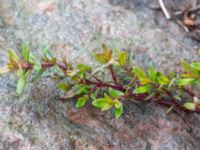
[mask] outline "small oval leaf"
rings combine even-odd
[[[151,86],[150,85],[147,85],[139,87],[134,90],[134,93],[139,94],[145,93],[151,90]]]
[[[87,97],[83,96],[85,97],[80,97],[78,100],[76,104],[76,108],[80,108],[84,106],[87,100]]]

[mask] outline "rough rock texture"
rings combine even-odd
[[[105,42],[110,46],[116,48],[124,48],[134,51],[135,63],[145,68],[150,61],[158,67],[162,64],[163,68],[167,67],[176,67],[180,60],[185,59],[190,61],[199,60],[199,56],[196,50],[200,48],[200,44],[190,39],[178,25],[171,21],[167,21],[164,17],[161,11],[156,11],[149,8],[156,2],[153,0],[28,0],[0,0],[0,64],[4,65],[6,61],[5,49],[9,47],[19,52],[20,44],[24,41],[30,41],[35,54],[41,55],[41,48],[45,45],[49,45],[57,56],[65,56],[69,59],[76,58],[77,55],[82,54],[78,61],[83,62],[92,62],[87,56],[89,51],[99,47],[101,42]],[[170,114],[166,114],[167,108],[154,104],[149,104],[145,106],[138,104],[134,104],[127,102],[123,116],[118,120],[113,119],[112,112],[103,113],[96,110],[90,106],[79,110],[75,109],[72,101],[68,102],[63,102],[59,100],[59,94],[55,87],[55,83],[49,79],[45,79],[36,83],[29,83],[23,96],[17,98],[15,91],[16,76],[12,75],[0,76],[0,150],[134,150],[196,150],[200,149],[200,115],[194,114],[187,114],[183,112],[175,112]]]

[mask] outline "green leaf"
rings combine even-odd
[[[159,72],[156,73],[156,78],[157,82],[161,85],[168,85],[169,83],[169,79],[167,78],[168,77],[163,74]]]
[[[169,81],[168,89],[170,89],[174,84],[176,80],[176,78],[172,78],[174,79],[171,79],[170,83]]]
[[[21,95],[23,91],[25,86],[26,80],[27,77],[29,72],[27,71],[28,72],[23,71],[19,71],[18,76],[17,88],[16,91],[18,95]]]
[[[29,42],[25,42],[22,46],[22,55],[27,63],[28,61],[29,63]]]
[[[135,88],[134,93],[139,94],[145,93],[151,90],[151,86],[150,85],[146,85],[144,86],[140,86],[142,87]]]
[[[200,71],[200,62],[195,62],[191,64],[191,66]]]
[[[32,82],[36,81],[37,80],[41,77],[44,72],[44,71],[45,70],[41,69],[37,71],[36,74],[31,81]]]
[[[96,91],[91,94],[90,95],[91,99],[94,100],[96,99],[99,92],[99,89],[96,90]]]
[[[7,49],[7,55],[9,59],[13,59],[20,60],[17,54],[15,54],[17,53],[10,49]]]
[[[132,66],[133,60],[133,52],[131,51],[128,56],[128,65],[131,66]]]
[[[92,69],[89,65],[79,64],[78,64],[77,67],[80,71],[85,73],[85,72],[93,70]]]
[[[145,78],[140,81],[141,85],[145,85],[151,83],[152,82],[149,78]]]
[[[39,64],[34,64],[33,69],[33,70],[38,71],[42,69],[41,65]]]
[[[69,88],[73,87],[69,84],[64,82],[59,83],[57,84],[57,88],[66,92],[69,90],[71,89]]]
[[[119,100],[115,100],[114,102],[114,106],[117,110],[118,109],[120,108],[122,104]]]
[[[148,69],[148,73],[151,80],[155,81],[156,79],[156,73],[153,67],[151,66],[153,65],[149,65]]]
[[[94,53],[93,56],[97,61],[103,64],[106,64],[107,63],[111,60],[112,56],[112,50],[110,50],[105,46],[107,45],[102,44],[102,46],[103,52],[101,53]]]
[[[183,105],[186,109],[193,110],[196,108],[195,103],[189,102],[188,102]]]
[[[100,98],[95,100],[92,102],[92,105],[98,108],[101,108],[108,104],[108,103],[107,99],[104,98]]]
[[[112,108],[113,104],[109,103],[108,103],[102,107],[101,111],[106,111],[111,108]]]
[[[7,55],[9,59],[9,65],[10,69],[16,69],[16,67],[20,67],[20,61],[21,63],[20,59],[17,54],[13,51],[9,49],[7,49]]]
[[[145,73],[142,69],[138,67],[134,67],[132,70],[132,74],[133,73],[141,80],[145,79],[146,78],[146,74]]]
[[[84,106],[88,98],[84,96],[85,97],[80,97],[77,102],[76,104],[76,108],[80,108]]]
[[[170,77],[171,79],[175,78],[175,73],[172,69],[170,72]]]
[[[174,108],[176,106],[172,106],[168,108],[167,113],[167,114],[171,112]]]
[[[175,84],[178,85],[182,86],[189,85],[195,81],[195,79],[193,78],[185,78],[183,79],[176,79]]]
[[[115,113],[115,118],[117,119],[122,115],[123,111],[123,106],[122,104],[119,108],[115,108],[114,115]]]
[[[77,95],[82,94],[87,94],[89,91],[89,87],[87,85],[77,84],[75,88],[76,89],[76,93]]]
[[[127,54],[125,50],[124,52],[120,53],[119,58],[119,64],[122,66],[124,66],[126,63]]]
[[[34,70],[37,71],[41,70],[42,68],[41,64],[37,62],[36,61],[33,67]]]
[[[56,59],[53,55],[49,48],[50,47],[46,47],[43,51],[43,60],[48,61],[55,62],[56,60]]]
[[[109,94],[104,93],[104,97],[107,101],[108,102],[113,102],[112,98],[108,95]]]
[[[110,87],[108,91],[109,93],[113,98],[117,98],[123,95],[124,93],[118,90],[115,90],[111,88]]]
[[[181,63],[182,67],[186,70],[184,71],[192,71],[193,73],[193,69],[190,65],[190,63],[189,65],[186,61],[182,61]]]

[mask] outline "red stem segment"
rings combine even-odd
[[[119,83],[117,81],[117,79],[116,75],[113,69],[113,66],[111,64],[109,67],[110,73],[111,71],[112,78],[115,83]]]
[[[59,62],[55,63],[49,62],[43,62],[41,65],[42,68],[45,69],[50,68],[54,66],[58,66],[62,71],[66,71],[68,69],[67,66]],[[22,62],[21,65],[23,69],[28,70],[32,69],[33,68],[33,64],[25,63],[27,62]]]

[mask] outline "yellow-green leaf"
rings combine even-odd
[[[140,86],[142,87],[135,88],[134,93],[139,94],[145,93],[151,90],[151,86],[150,85],[146,85],[144,86]]]
[[[182,79],[176,79],[175,84],[177,85],[184,86],[185,85],[189,85],[195,81],[195,79],[193,78],[186,78]]]
[[[10,69],[8,65],[5,66],[1,68],[0,69],[0,74],[2,74],[6,73],[10,71]]]
[[[28,76],[29,72],[28,71],[24,71],[20,70],[18,73],[18,78],[17,87],[16,91],[18,95],[21,95],[24,89],[25,83],[26,85],[26,80]]]
[[[141,80],[140,84],[141,82],[141,85],[145,85],[150,83],[152,81],[148,78],[144,78],[146,79]]]
[[[124,66],[126,63],[127,54],[125,50],[124,52],[121,52],[119,56],[119,64],[122,66]]]
[[[22,45],[22,55],[26,61],[27,62],[29,62],[29,44],[30,43],[26,42]]]
[[[109,93],[113,98],[117,98],[123,95],[124,93],[118,90],[115,90],[111,88],[110,87],[108,91]]]
[[[80,97],[77,102],[76,104],[76,108],[80,108],[84,106],[88,98],[84,96],[85,97]]]
[[[107,63],[107,60],[105,55],[101,53],[97,54],[94,54],[94,58],[99,62],[103,64]]]
[[[190,65],[199,71],[200,71],[200,62],[195,62]]]
[[[112,108],[113,104],[112,103],[108,103],[102,107],[101,111],[106,111],[111,108]]]
[[[156,79],[157,83],[159,83],[161,85],[165,85],[169,84],[169,80],[167,76],[166,77],[163,73],[159,72],[156,72]]]
[[[102,108],[103,107],[107,104],[108,104],[108,101],[104,98],[100,98],[95,100],[92,102],[92,105],[98,108]]]
[[[108,95],[109,94],[104,93],[104,97],[107,101],[108,102],[113,102],[112,98]]]
[[[9,65],[10,69],[17,69],[21,67],[20,59],[19,58],[17,54],[13,51],[9,49],[8,48],[7,53],[9,60]]]
[[[165,76],[160,76],[162,77],[158,78],[158,83],[162,85],[165,85],[169,84],[169,79]]]
[[[186,62],[187,61],[182,61],[181,63],[182,67],[186,70],[184,71],[190,71],[188,72],[192,71],[193,73],[194,69],[190,66],[191,65]]]
[[[142,69],[138,67],[134,67],[132,70],[133,73],[141,80],[145,79],[146,78],[146,74],[145,73]]]
[[[59,83],[57,84],[57,88],[64,91],[67,91],[73,86],[69,84],[64,82]]]
[[[196,78],[197,76],[197,75],[190,73],[185,73],[180,75],[182,76],[180,77],[189,78]]]
[[[167,114],[171,112],[174,108],[176,106],[172,106],[168,108],[167,113]]]
[[[119,108],[115,108],[114,115],[115,113],[115,118],[117,119],[122,115],[123,111],[123,106],[122,104]]]
[[[189,102],[188,102],[183,105],[186,109],[193,110],[196,108],[195,105],[195,103]]]
[[[148,69],[148,73],[151,80],[155,81],[156,79],[156,72],[152,66],[153,65],[149,65]]]
[[[114,101],[114,105],[116,109],[119,109],[121,107],[122,103],[118,100],[117,99]]]

